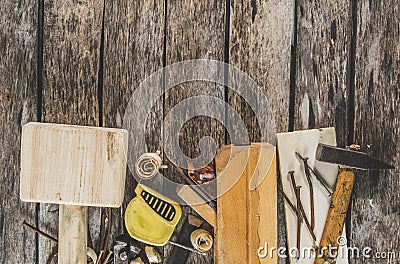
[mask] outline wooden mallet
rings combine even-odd
[[[22,131],[20,196],[22,201],[59,204],[59,234],[58,257],[59,263],[87,263],[87,245],[88,219],[87,206],[110,207],[120,207],[123,201],[126,171],[126,158],[128,139],[128,131],[120,129],[39,123],[29,123],[24,126]]]

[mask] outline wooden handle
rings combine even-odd
[[[58,259],[58,264],[69,264],[73,263],[82,264],[87,264],[87,251],[88,213],[87,207],[78,206],[60,205],[59,208],[59,226]]]
[[[190,187],[186,185],[185,185],[179,189],[177,193],[185,202],[189,205],[206,221],[215,229],[217,224],[216,223],[217,217],[216,213],[198,194]]]
[[[335,190],[332,196],[331,202],[326,221],[320,243],[319,248],[320,249],[318,253],[320,256],[322,248],[327,248],[338,247],[338,239],[342,234],[349,203],[354,184],[355,177],[355,173],[354,169],[349,169],[345,168],[340,170],[337,180]],[[330,258],[328,250],[324,250],[324,256],[319,258],[317,257],[314,263],[317,264],[322,264],[326,261],[329,263],[336,263],[335,258]],[[332,254],[335,255],[338,251],[331,250]]]

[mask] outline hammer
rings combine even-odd
[[[346,215],[348,208],[355,179],[355,169],[368,170],[373,170],[392,169],[395,168],[365,153],[357,151],[359,147],[355,145],[350,146],[350,148],[345,149],[320,143],[317,148],[316,155],[317,160],[330,163],[337,164],[341,166],[339,170],[335,189],[332,195],[330,206],[324,228],[319,247],[320,251],[318,253],[314,263],[317,264],[332,263],[336,263],[336,257],[340,240],[338,241],[342,234]],[[343,246],[341,242],[339,246]],[[327,251],[331,248],[330,252]]]
[[[59,232],[58,259],[60,264],[68,264],[72,263],[87,264],[87,258],[88,206],[109,207],[118,207],[122,204],[125,186],[127,141],[128,143],[128,131],[120,129],[77,126],[69,125],[38,123],[33,122],[25,125],[22,131],[21,154],[20,195],[21,201],[59,204]]]

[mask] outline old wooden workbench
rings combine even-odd
[[[0,0],[0,263],[44,263],[54,247],[54,243],[21,228],[23,219],[56,237],[57,233],[57,210],[54,206],[23,203],[19,201],[20,137],[22,125],[29,121],[55,122],[116,127],[121,127],[125,108],[134,89],[150,74],[167,65],[188,59],[203,58],[229,62],[249,74],[262,88],[272,105],[278,132],[335,125],[340,146],[356,142],[378,157],[396,166],[396,170],[382,174],[364,173],[357,179],[351,210],[348,221],[350,245],[359,247],[368,246],[380,251],[400,250],[400,182],[399,178],[400,140],[400,40],[400,0],[354,0],[320,1],[292,0],[265,1],[255,0],[237,0],[216,1],[192,0],[184,1],[92,0],[88,1],[56,0],[18,1]],[[245,121],[252,141],[259,139],[259,127],[248,105],[233,91],[220,85],[197,82],[176,87],[163,95],[153,107],[153,113],[147,124],[147,142],[151,151],[157,150],[162,140],[161,120],[176,103],[197,94],[205,94],[223,99],[234,107]],[[222,125],[216,121],[205,117],[192,120],[183,127],[181,138],[183,151],[189,155],[198,155],[198,139],[206,134],[212,136],[219,146],[230,142]],[[100,219],[100,209],[90,209],[91,235],[96,246]],[[123,231],[121,210],[113,210],[114,235]],[[126,202],[133,196],[133,178],[128,174]],[[192,256],[189,263],[212,263],[211,259]],[[168,263],[170,245],[163,249],[164,263]],[[281,224],[280,244],[284,245],[283,224]],[[379,259],[367,263],[389,263],[391,261]],[[351,263],[366,263],[362,258]]]

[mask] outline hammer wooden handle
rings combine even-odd
[[[337,240],[342,234],[346,216],[354,184],[355,177],[355,173],[354,169],[342,168],[339,172],[337,179],[335,190],[332,196],[331,202],[319,247],[318,255],[320,255],[322,249],[326,249],[323,253],[326,253],[321,258],[317,257],[315,260],[315,264],[323,264],[326,260],[328,264],[329,263],[336,263],[335,258],[330,257],[328,249],[330,247],[338,247],[339,245]],[[338,251],[331,250],[334,255]]]
[[[88,215],[88,211],[87,207],[80,206],[60,205],[59,208],[59,226],[58,259],[58,264],[69,264],[73,263],[82,264],[87,264],[87,249]]]

